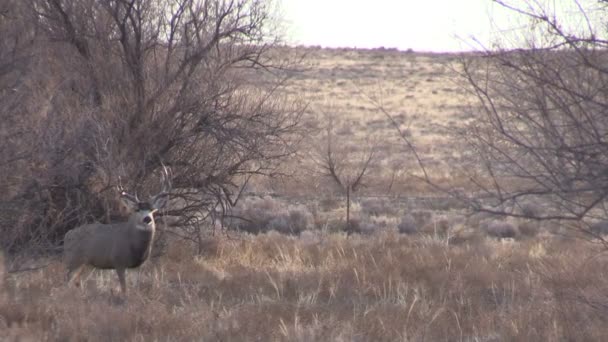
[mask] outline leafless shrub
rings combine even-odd
[[[268,229],[287,234],[299,234],[303,231],[311,228],[311,224],[313,220],[312,215],[307,208],[302,205],[297,206],[293,206],[288,210],[288,214],[273,218],[268,225]]]
[[[365,198],[360,202],[361,208],[361,214],[372,216],[379,216],[383,215],[396,216],[398,213],[398,207],[395,203],[395,201],[389,198]]]
[[[410,213],[413,217],[415,220],[416,224],[418,227],[422,227],[427,225],[431,223],[433,218],[433,213],[432,211],[424,210],[415,210]]]
[[[537,235],[540,231],[540,222],[536,221],[523,221],[525,222],[520,222],[517,227],[517,229],[522,236],[527,237],[533,237]]]
[[[541,205],[536,203],[530,202],[526,202],[519,204],[521,215],[525,217],[532,218],[538,217],[542,216],[543,212],[543,209]]]
[[[603,34],[605,20],[595,21],[589,18],[604,18],[608,7],[580,5],[570,15],[581,19],[582,26],[563,25],[571,19],[550,13],[548,5],[533,1],[524,1],[520,4],[497,1],[515,16],[528,22],[531,30],[517,39],[516,44],[525,48],[513,49],[507,36],[499,37],[499,43],[491,49],[483,51],[480,56],[469,56],[462,60],[463,75],[480,105],[479,110],[471,109],[475,117],[460,136],[477,160],[478,168],[469,168],[467,173],[473,181],[471,185],[483,198],[471,202],[476,208],[504,215],[541,219],[582,220],[599,207],[608,194],[605,172],[608,160],[605,147],[608,127],[605,85],[608,81],[606,40],[599,38]],[[539,207],[538,203],[547,204],[547,210]]]
[[[604,235],[608,234],[608,221],[604,220],[593,223],[589,228],[592,233],[599,236],[600,235]]]
[[[331,197],[325,197],[320,199],[319,201],[319,205],[320,209],[326,211],[330,211],[339,208],[342,204],[342,202],[338,198],[334,196],[329,196]]]
[[[348,235],[353,234],[360,234],[362,231],[362,221],[358,218],[351,218],[349,222],[347,223],[343,223],[341,224],[342,228],[338,231],[343,231],[347,233]]]
[[[434,220],[433,225],[433,229],[434,233],[441,235],[445,235],[449,230],[451,227],[451,223],[448,217],[439,217]]]
[[[359,228],[359,233],[363,235],[372,235],[380,231],[381,225],[377,223],[368,221],[364,221],[360,223]]]
[[[315,227],[321,231],[325,233],[332,233],[349,232],[346,225],[345,221],[341,218],[332,217],[325,220],[318,221]],[[358,222],[357,218],[352,220],[354,220]],[[357,223],[354,224],[357,225]]]
[[[370,97],[371,102],[386,115],[419,166],[418,176],[434,189],[450,195],[466,208],[498,215],[540,220],[581,221],[600,216],[604,220],[607,212],[602,207],[608,195],[608,155],[605,147],[608,143],[607,89],[608,77],[605,30],[608,5],[576,2],[571,11],[559,12],[548,3],[524,0],[520,2],[494,1],[519,19],[523,18],[527,25],[514,35],[502,31],[491,47],[481,46],[479,53],[463,54],[454,70],[459,70],[463,82],[462,87],[478,99],[476,103],[464,110],[460,117],[464,119],[463,127],[453,129],[454,143],[462,145],[461,163],[452,163],[459,185],[444,184],[432,174],[434,161],[423,155],[429,153],[424,146],[417,146],[393,115],[389,113],[378,99]],[[440,203],[436,208],[449,208],[448,203]],[[573,223],[571,227],[583,227]]]
[[[233,209],[232,214],[231,226],[237,229],[252,233],[260,233],[272,230],[288,234],[298,234],[303,231],[312,228],[313,217],[309,210],[303,205],[289,204],[280,200],[268,196],[264,197],[246,197]]]
[[[512,224],[508,222],[499,220],[493,220],[486,222],[483,226],[485,231],[489,236],[499,238],[513,238],[517,237],[518,233],[519,233],[516,227]]]
[[[462,209],[466,208],[466,203],[464,203],[460,200],[456,198],[448,197],[440,197],[438,198],[434,198],[429,201],[428,208],[434,210],[441,211],[445,211],[457,209]],[[431,165],[429,162],[429,166]]]
[[[484,212],[474,212],[469,214],[466,220],[466,225],[472,228],[482,228],[482,224],[483,225],[490,221],[494,219],[497,219],[498,216],[490,213]]]
[[[414,234],[418,232],[419,227],[417,223],[415,218],[411,214],[407,214],[401,218],[401,220],[397,226],[398,231],[403,234]]]

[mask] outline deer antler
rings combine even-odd
[[[163,169],[163,171],[161,174],[161,191],[156,195],[152,197],[151,202],[156,202],[159,198],[163,197],[168,196],[172,188],[169,169],[164,165],[162,165]]]
[[[137,196],[138,195],[134,195],[127,193],[122,184],[122,181],[120,175],[119,178],[119,183],[117,187],[118,190],[121,196],[126,198],[131,201],[137,203],[141,202],[140,201]]]

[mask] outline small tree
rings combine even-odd
[[[317,166],[321,169],[321,175],[331,180],[346,197],[346,231],[352,232],[350,212],[352,194],[356,192],[365,186],[364,180],[368,174],[370,166],[373,162],[375,153],[375,149],[372,147],[362,152],[357,152],[349,151],[347,145],[344,141],[337,142],[334,131],[334,120],[331,114],[325,113],[325,118],[326,126],[322,149],[313,157]]]

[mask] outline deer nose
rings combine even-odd
[[[143,219],[144,223],[149,224],[152,222],[152,218],[149,216],[147,216]]]

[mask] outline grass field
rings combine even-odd
[[[484,238],[447,245],[445,241],[427,236],[410,237],[393,233],[381,233],[370,237],[307,233],[297,238],[269,232],[261,235],[208,238],[204,255],[195,257],[181,245],[171,247],[166,254],[148,263],[140,270],[129,273],[131,291],[126,301],[117,295],[117,276],[112,272],[94,272],[80,289],[65,287],[62,266],[54,259],[45,270],[9,275],[0,295],[0,339],[7,340],[181,341],[185,340],[226,341],[518,341],[606,340],[606,289],[608,279],[602,270],[606,260],[597,247],[585,242],[547,237],[507,242]]]
[[[279,185],[274,181],[263,184],[257,190],[271,188],[273,192],[304,193],[318,194],[319,190],[327,191],[332,188],[322,178],[314,177],[319,168],[310,163],[312,154],[323,153],[325,141],[323,137],[330,120],[333,127],[334,145],[345,159],[356,159],[370,149],[375,151],[374,162],[371,166],[367,192],[374,194],[393,194],[429,191],[425,185],[411,177],[420,174],[419,167],[411,152],[399,137],[399,133],[386,114],[392,117],[400,130],[409,137],[423,156],[425,164],[435,177],[448,178],[457,183],[452,164],[459,161],[460,153],[457,142],[449,134],[454,128],[461,127],[471,116],[471,108],[475,103],[458,74],[460,56],[453,54],[433,54],[411,53],[393,50],[310,49],[305,51],[306,57],[303,72],[294,73],[285,90],[287,94],[296,96],[308,104],[304,121],[311,135],[303,143],[305,153],[295,160],[292,175],[287,182]],[[300,180],[305,186],[298,186],[294,179]]]
[[[336,140],[345,155],[359,155],[372,146],[378,152],[369,173],[368,187],[354,196],[351,212],[355,229],[344,233],[344,203],[339,191],[327,179],[319,175],[305,152],[285,165],[292,178],[255,182],[251,191],[281,194],[243,200],[236,210],[249,218],[251,234],[219,231],[202,239],[200,256],[195,245],[169,237],[164,251],[137,270],[128,272],[129,295],[125,298],[118,291],[118,281],[114,271],[95,271],[88,276],[81,289],[65,285],[65,270],[58,255],[39,259],[17,258],[0,262],[0,340],[31,341],[413,341],[608,341],[608,306],[605,246],[572,234],[560,224],[472,215],[456,203],[442,198],[413,199],[429,190],[413,177],[417,165],[381,109],[391,114],[417,145],[435,176],[459,183],[452,169],[464,152],[445,132],[469,119],[471,101],[457,77],[457,56],[408,53],[389,50],[330,50],[308,49],[307,69],[290,79],[287,91],[310,103],[305,119],[311,134],[303,144],[306,153],[322,153],[324,143],[319,143],[328,115],[334,120]],[[17,272],[32,265],[47,265],[39,269]],[[298,235],[275,232],[294,232],[296,226]]]

